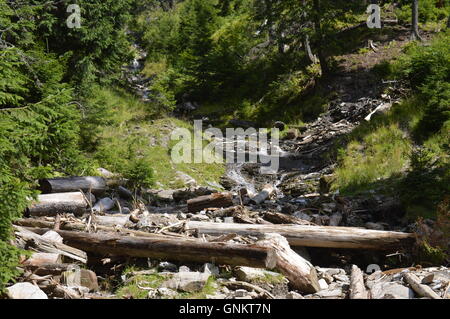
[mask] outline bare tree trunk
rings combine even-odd
[[[277,233],[285,237],[291,246],[354,249],[364,249],[385,250],[403,246],[407,247],[412,245],[414,241],[414,234],[389,231],[381,231],[351,227],[312,226],[302,225],[266,225],[226,223],[198,222],[190,221],[186,223],[186,229],[196,230],[198,235],[206,234],[204,235],[218,236],[233,233],[243,236],[261,237],[265,234],[270,233]]]
[[[313,13],[315,29],[317,34],[317,55],[320,63],[322,74],[323,75],[328,74],[329,72],[328,62],[324,53],[323,48],[323,32],[320,19],[321,17],[321,4],[320,0],[314,0],[313,3],[314,15]]]
[[[419,33],[418,21],[419,17],[419,0],[413,0],[412,9],[412,22],[411,39],[414,41],[418,41],[416,40],[422,41],[422,39]]]
[[[304,44],[307,55],[312,63],[314,64],[318,63],[318,59],[317,59],[316,55],[313,54],[310,44],[309,36],[307,34],[305,37]]]

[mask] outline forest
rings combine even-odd
[[[216,294],[219,300],[245,289],[245,296],[296,299],[297,295],[321,298],[358,298],[371,291],[373,300],[384,296],[371,290],[367,273],[358,277],[358,270],[377,263],[383,271],[414,268],[418,273],[405,276],[401,284],[423,298],[449,298],[450,213],[450,0],[4,0],[0,0],[0,298],[12,298],[6,289],[36,274],[24,265],[33,253],[55,253],[35,247],[29,250],[28,241],[44,233],[29,231],[48,228],[58,232],[66,244],[86,253],[89,266],[99,277],[100,295],[115,298],[203,298]],[[280,170],[269,176],[257,173],[258,164],[176,163],[170,158],[176,142],[169,137],[177,127],[193,131],[193,120],[202,120],[205,128],[276,128],[280,130]],[[171,272],[168,261],[177,269],[189,262],[192,270],[211,263],[203,248],[221,260],[214,276],[203,278],[201,287],[194,292],[172,287],[161,272],[150,273],[148,268]],[[168,245],[176,239],[196,253],[189,257],[174,244],[174,254],[139,252],[121,259],[128,246],[110,247],[108,237],[121,235],[152,240],[168,235]],[[319,275],[300,281],[296,265],[266,267],[257,257],[267,248],[290,251],[283,257],[295,264],[298,256]],[[43,196],[61,195],[81,191],[84,218],[72,212],[67,198],[63,209],[50,206],[32,216]],[[89,293],[73,292],[61,283],[48,289],[48,283],[39,284],[49,297],[88,298]],[[120,269],[99,264],[101,252],[89,250],[88,240],[103,241],[111,263],[120,263]],[[106,183],[99,195],[84,185],[85,177],[101,178]],[[336,238],[331,227],[343,227],[355,238],[356,246]],[[61,192],[44,190],[43,182],[64,181],[74,184]],[[250,267],[267,268],[262,285],[243,278],[251,276]],[[371,3],[380,7],[379,28],[367,26],[374,13],[366,10]],[[276,243],[268,237],[256,246],[265,226],[284,237]],[[403,247],[373,254],[370,247],[396,243]],[[305,244],[289,226],[305,231],[312,239]],[[229,276],[237,276],[249,284],[233,289]],[[442,281],[426,284],[416,282],[431,273]],[[348,277],[350,292],[336,284],[340,275]],[[223,241],[230,245],[229,251],[207,246]],[[284,294],[267,288],[271,285],[287,287]],[[362,230],[378,231],[370,241]],[[305,225],[320,228],[310,236]],[[331,274],[323,269],[341,269],[343,273]],[[152,282],[151,288],[139,289],[146,280]],[[72,233],[85,229],[87,238]],[[426,267],[441,267],[439,275]],[[204,242],[191,242],[195,236],[203,237]],[[307,250],[308,258],[293,248]],[[115,224],[121,218],[131,224]],[[414,236],[415,244],[405,244]],[[60,260],[51,264],[68,265]],[[130,250],[139,251],[139,243]]]

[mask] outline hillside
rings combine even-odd
[[[450,168],[449,156],[450,126],[450,2],[420,0],[417,18],[409,1],[377,1],[381,8],[381,28],[368,28],[365,1],[323,0],[306,1],[202,0],[79,0],[71,16],[64,1],[0,1],[0,296],[18,300],[36,295],[53,299],[181,299],[376,299],[449,298]]]

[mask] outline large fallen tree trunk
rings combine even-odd
[[[108,216],[95,216],[93,223],[95,223],[95,228],[100,231],[114,233],[126,234],[141,237],[148,237],[152,238],[159,237],[165,238],[164,235],[155,234],[137,230],[134,230],[122,227],[123,228],[117,228],[109,226],[105,226],[104,224],[97,224],[98,222],[103,223]],[[14,221],[15,225],[32,228],[41,228],[43,231],[35,231],[38,233],[42,233],[49,229],[53,229],[54,222],[31,218],[27,218],[23,219],[19,219]],[[60,230],[77,231],[86,231],[87,227],[86,223],[78,222],[68,222],[62,219],[60,226]],[[182,235],[174,234],[177,238]],[[118,225],[119,223],[114,224]]]
[[[42,192],[46,194],[53,193],[57,193],[72,192],[81,190],[85,192],[90,192],[94,194],[101,194],[105,192],[107,188],[106,180],[102,177],[94,176],[88,176],[86,177],[65,177],[59,178],[43,179],[39,180],[39,188]]]
[[[243,224],[221,223],[199,222],[190,221],[186,223],[186,229],[191,230],[196,230],[199,235],[207,235],[218,236],[229,233],[234,233],[244,236],[252,236],[261,237],[267,233],[277,233],[283,236],[287,239],[291,246],[311,247],[334,248],[347,248],[370,249],[383,250],[404,245],[412,245],[415,235],[408,233],[385,231],[380,231],[357,228],[347,227],[313,226],[295,225],[253,225]]]
[[[33,250],[38,252],[51,253],[57,254],[71,258],[71,259],[79,261],[83,263],[87,263],[87,255],[84,251],[62,243],[45,238],[45,237],[28,230],[22,227],[17,226],[13,226],[15,230],[16,243],[20,248],[25,249]]]
[[[100,233],[89,233],[66,231],[60,231],[56,232],[63,237],[66,244],[88,252],[105,255],[138,257],[201,263],[212,262],[218,264],[237,266],[246,266],[258,268],[278,269],[288,278],[295,289],[304,292],[315,291],[317,287],[314,284],[317,280],[313,267],[301,257],[291,251],[288,244],[280,244],[279,235],[273,234],[278,239],[274,241],[269,238],[260,244],[249,245],[207,242],[191,239],[156,236],[152,238],[148,237],[134,237]],[[42,229],[30,229],[38,232]],[[302,278],[306,276],[311,276],[311,278]]]
[[[83,193],[79,192],[73,192],[69,193],[63,193],[51,194],[39,195],[37,201],[32,202],[32,204],[27,208],[26,214],[30,216],[56,216],[57,214],[68,213],[72,213],[77,216],[84,214],[88,206],[86,199]]]
[[[191,214],[202,210],[206,208],[219,208],[228,207],[233,205],[232,196],[230,193],[212,193],[214,194],[201,196],[191,199],[187,201],[188,210]]]

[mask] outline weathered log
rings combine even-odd
[[[31,257],[23,262],[22,265],[26,267],[38,267],[45,264],[58,264],[62,262],[61,255],[56,253],[33,253]]]
[[[406,272],[402,275],[405,280],[417,294],[423,297],[434,299],[442,299],[441,297],[428,286],[421,283],[420,279],[415,275],[411,273]]]
[[[37,275],[42,276],[52,275],[53,276],[57,276],[66,271],[70,268],[73,267],[73,264],[64,263],[50,263],[46,264],[35,265],[27,264],[23,264],[22,266],[26,269]]]
[[[45,194],[53,193],[57,193],[72,192],[81,190],[84,192],[90,192],[94,194],[101,194],[105,192],[107,188],[106,180],[102,177],[94,176],[89,176],[85,177],[63,177],[59,178],[43,179],[39,180],[39,189]]]
[[[84,195],[80,192],[73,192],[69,193],[63,193],[49,194],[39,195],[37,201],[34,201],[27,210],[26,214],[30,216],[55,216],[61,213],[72,213],[75,215],[81,215],[85,213],[88,206]]]
[[[263,187],[265,188],[250,200],[250,203],[259,205],[260,204],[270,197],[275,192],[275,188],[271,185],[268,184]]]
[[[67,244],[89,252],[103,255],[124,256],[203,263],[210,262],[235,266],[246,266],[258,268],[278,269],[288,278],[295,289],[306,292],[314,290],[314,279],[307,277],[315,275],[310,271],[310,264],[292,251],[287,243],[281,236],[274,234],[261,243],[249,245],[205,242],[198,240],[157,236],[153,238],[147,237],[136,237],[122,236],[110,234],[73,232],[69,231],[58,231]]]
[[[369,297],[368,291],[367,291],[365,286],[363,274],[361,270],[355,265],[352,266],[350,281],[350,299],[368,299]]]
[[[95,226],[97,230],[106,232],[126,234],[141,237],[149,237],[153,238],[158,235],[152,233],[124,228],[117,229],[113,227],[102,225],[102,222],[105,222],[107,216],[95,216],[94,222],[100,224]],[[46,221],[39,219],[29,218],[24,219],[19,219],[13,222],[16,225],[25,227],[36,228],[41,228],[41,231],[35,231],[38,233],[44,232],[48,229],[52,229],[53,222]],[[86,231],[86,224],[79,222],[72,222],[62,221],[60,228],[61,230],[76,231]],[[116,221],[115,226],[120,224]],[[111,219],[108,220],[111,221]]]
[[[409,246],[413,243],[415,238],[414,234],[389,231],[380,231],[349,227],[314,226],[294,225],[256,225],[224,223],[196,222],[190,221],[186,223],[186,230],[196,230],[199,235],[206,234],[204,235],[218,236],[229,233],[235,233],[242,236],[248,236],[261,237],[267,233],[277,233],[283,236],[287,239],[291,246],[311,247],[334,248],[350,248],[384,250],[404,245]]]
[[[314,293],[319,292],[320,288],[316,271],[313,265],[290,248],[288,241],[282,236],[278,234],[266,234],[264,240],[257,242],[258,245],[272,248],[276,256],[275,258],[276,262],[276,269],[283,273],[290,282],[291,286],[295,289],[300,291],[303,293]]]
[[[28,230],[24,228],[19,226],[13,225],[15,232],[16,238],[18,242],[18,246],[25,249],[25,248],[32,249],[39,252],[54,253],[62,255],[81,262],[86,264],[87,260],[87,254],[83,251],[67,245],[54,241],[47,239],[42,236]]]
[[[214,194],[201,196],[191,199],[187,201],[188,210],[191,214],[202,210],[206,208],[219,208],[228,207],[233,205],[232,196],[230,193],[212,193]]]

